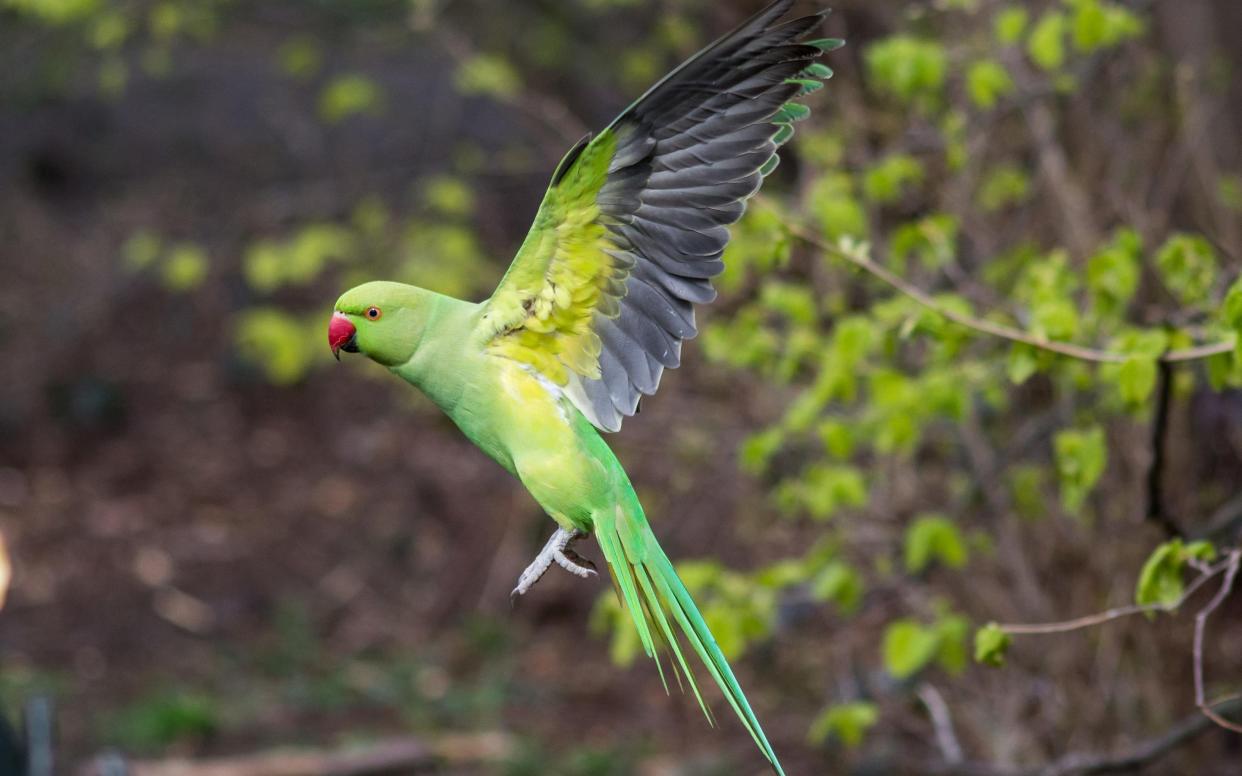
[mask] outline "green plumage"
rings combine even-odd
[[[776,773],[783,774],[775,753],[705,621],[652,532],[627,475],[599,432],[618,430],[623,417],[635,414],[639,397],[655,392],[663,369],[678,366],[682,342],[696,335],[693,306],[715,297],[710,279],[720,272],[728,229],[778,161],[776,151],[810,110],[794,100],[817,90],[832,71],[813,60],[840,44],[835,38],[803,42],[823,14],[777,24],[792,0],[779,0],[673,71],[597,135],[578,144],[559,165],[529,234],[491,299],[475,305],[403,284],[376,282],[354,288],[338,299],[330,340],[337,349],[352,328],[350,345],[425,392],[476,445],[516,476],[561,528],[595,535],[645,652],[658,662],[661,646],[669,651],[678,680],[687,684],[710,721],[711,713],[688,663],[689,652],[698,657]]]

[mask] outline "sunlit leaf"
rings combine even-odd
[[[884,634],[882,655],[885,668],[894,678],[903,679],[912,676],[929,664],[935,658],[939,645],[939,637],[935,631],[911,619],[902,619],[890,623]]]
[[[967,71],[966,80],[968,93],[976,106],[985,109],[993,108],[999,100],[1013,91],[1015,83],[1003,65],[995,60],[988,59],[973,63]]]
[[[1205,301],[1216,280],[1217,266],[1216,253],[1211,244],[1202,236],[1184,233],[1175,233],[1157,251],[1156,263],[1165,284],[1183,304],[1194,305]]]
[[[916,519],[907,529],[905,537],[904,554],[906,570],[911,573],[920,573],[934,561],[952,569],[962,568],[967,562],[967,549],[957,528],[949,519],[941,515],[923,515]]]
[[[1066,17],[1061,11],[1051,11],[1045,13],[1036,24],[1027,42],[1027,51],[1033,61],[1047,72],[1057,70],[1063,65],[1065,58]]]
[[[382,89],[370,78],[357,74],[349,74],[336,77],[321,92],[319,100],[319,114],[328,123],[337,123],[349,117],[364,113],[375,114],[381,111],[384,95]]]
[[[1054,439],[1055,460],[1061,486],[1062,500],[1069,513],[1077,512],[1103,473],[1107,462],[1107,450],[1103,428],[1094,426],[1086,429],[1068,429],[1057,433]]]
[[[521,88],[521,79],[510,63],[501,57],[483,54],[472,57],[461,64],[457,72],[455,82],[459,90],[464,94],[482,94],[502,99],[514,96]]]
[[[892,96],[903,102],[918,101],[926,105],[938,101],[945,82],[948,65],[948,56],[943,45],[937,41],[901,35],[882,39],[868,47],[864,57],[869,85],[878,92]]]
[[[207,276],[209,263],[206,251],[199,245],[188,243],[175,244],[162,263],[160,273],[165,286],[174,292],[183,292],[191,290],[200,285]]]
[[[1012,640],[1010,635],[1001,629],[995,622],[988,624],[976,631],[974,643],[974,657],[976,662],[986,665],[998,667],[1003,665],[1007,652]]]
[[[833,705],[820,714],[812,724],[807,739],[814,744],[823,744],[830,738],[834,738],[848,747],[855,747],[861,744],[867,732],[879,721],[879,709],[873,704],[861,701]]]

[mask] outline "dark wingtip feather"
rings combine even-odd
[[[631,261],[624,266],[626,295],[606,313],[598,312],[596,326],[605,347],[600,367],[607,390],[591,389],[592,403],[609,404],[598,413],[609,431],[619,424],[616,414],[633,415],[641,395],[655,392],[662,370],[678,366],[682,340],[694,335],[693,304],[707,302],[715,295],[709,279],[724,269],[720,257],[729,237],[726,227],[741,217],[746,201],[781,161],[775,150],[794,135],[794,123],[810,116],[810,108],[796,101],[822,88],[833,70],[815,60],[844,43],[837,38],[808,39],[831,10],[780,22],[794,1],[776,0],[672,71],[623,112],[608,128],[620,138],[598,204],[616,250],[608,253]]]

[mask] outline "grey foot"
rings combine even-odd
[[[520,575],[517,585],[511,593],[513,599],[526,593],[545,573],[554,563],[578,577],[588,578],[597,574],[592,562],[580,556],[570,548],[571,543],[586,535],[580,531],[558,528],[534,560]]]

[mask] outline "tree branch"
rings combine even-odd
[[[945,761],[951,764],[963,762],[963,752],[955,731],[951,715],[948,706],[940,692],[932,684],[924,683],[917,689],[917,695],[926,708],[932,721],[938,747]]]
[[[1171,603],[1135,604],[1113,608],[1098,613],[1064,621],[1034,624],[997,624],[1003,632],[1014,635],[1043,635],[1069,632],[1106,623],[1116,619],[1142,613],[1157,612],[1172,613],[1209,581],[1223,572],[1228,572],[1232,568],[1236,574],[1237,557],[1242,550],[1233,550],[1226,559],[1206,569],[1186,587],[1182,595]]]
[[[1205,698],[1203,659],[1203,644],[1207,619],[1224,601],[1230,595],[1242,561],[1242,549],[1235,549],[1229,553],[1224,580],[1216,594],[1206,606],[1197,613],[1195,620],[1194,643],[1193,647],[1195,698],[1196,704],[1205,716],[1219,726],[1242,734],[1242,725],[1230,721],[1224,718],[1215,707],[1219,702],[1208,703]]]
[[[1102,774],[1134,772],[1151,764],[1212,728],[1212,719],[1197,713],[1188,716],[1159,736],[1117,754],[1071,753],[1042,766],[1014,767],[980,763],[942,764],[929,766],[919,763],[919,771],[940,776],[1092,776]],[[1242,712],[1242,698],[1235,698],[1221,703],[1215,710],[1219,715],[1233,715]]]
[[[1156,391],[1156,400],[1151,432],[1152,459],[1147,475],[1147,519],[1156,522],[1162,527],[1169,538],[1182,536],[1182,531],[1168,512],[1163,495],[1163,482],[1165,451],[1165,440],[1167,435],[1169,411],[1172,397],[1172,366],[1167,362],[1160,362],[1158,366],[1158,381]]]
[[[1131,357],[1127,354],[1087,347],[1037,336],[1013,327],[958,312],[938,302],[931,295],[875,262],[860,251],[850,251],[830,244],[798,226],[788,225],[788,232],[795,238],[832,256],[846,260],[914,300],[921,305],[958,324],[979,332],[1079,360],[1097,363],[1123,363]],[[1232,339],[1164,352],[1157,360],[1164,363],[1177,363],[1197,360],[1232,351],[1234,344]]]

